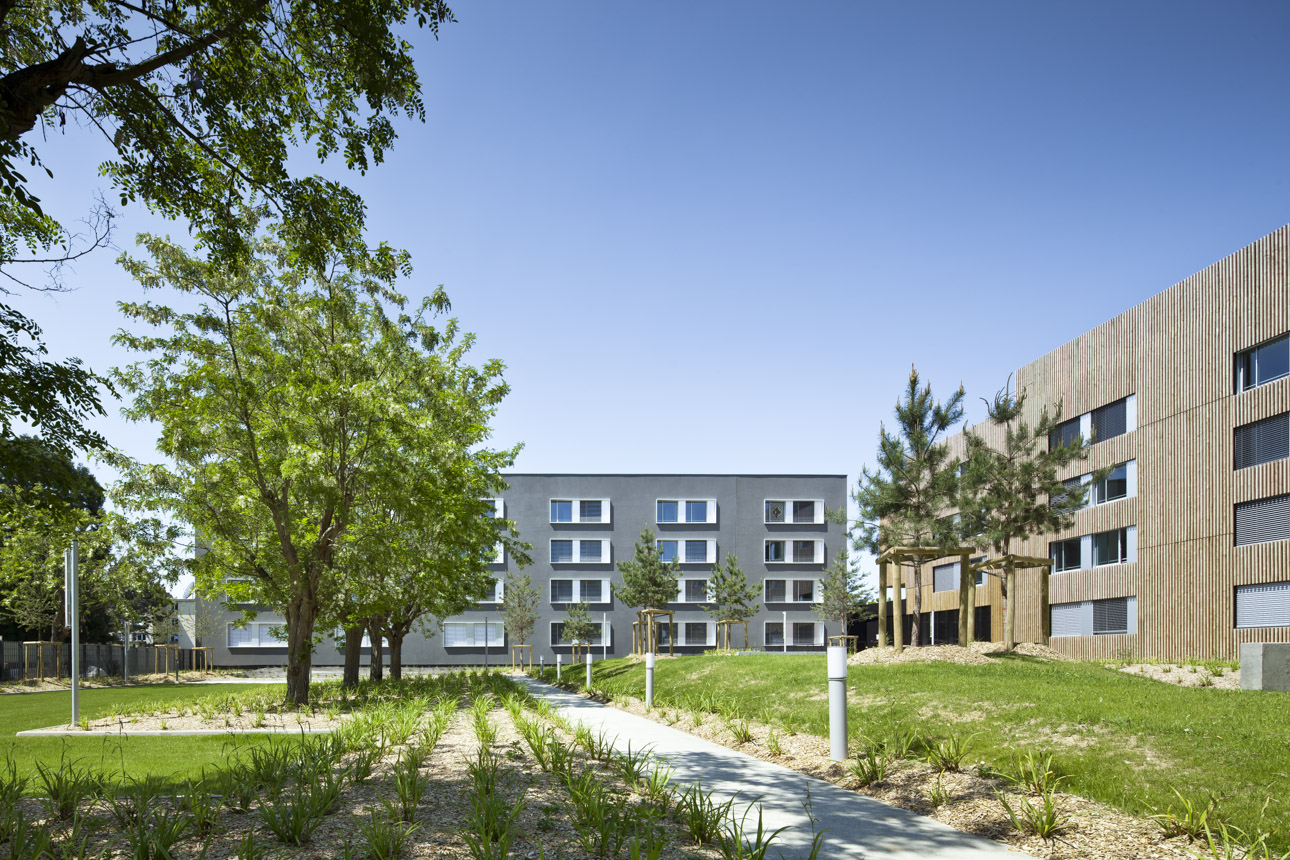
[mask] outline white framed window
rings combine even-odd
[[[1092,565],[1096,567],[1128,563],[1136,560],[1136,527],[1130,526],[1092,534]]]
[[[791,645],[795,647],[817,647],[823,645],[823,626],[816,622],[809,622],[791,621],[790,625],[792,633]]]
[[[500,622],[484,622],[443,622],[444,647],[502,647],[505,643],[504,625]]]
[[[572,643],[563,641],[563,630],[565,625],[564,621],[550,621],[550,644],[557,647],[562,646],[569,647]],[[609,629],[605,621],[594,624],[594,633],[590,644],[599,646],[605,644],[605,636]]]
[[[712,539],[663,539],[656,542],[660,555],[660,559],[667,563],[675,561],[681,564],[714,564],[716,560],[716,541]]]
[[[679,582],[678,603],[706,603],[709,599],[707,578],[684,578]]]
[[[782,621],[766,621],[764,624],[764,631],[763,640],[765,647],[782,647],[784,644],[784,626]]]
[[[764,597],[766,603],[814,603],[821,602],[822,598],[818,580],[814,579],[764,579]]]
[[[825,506],[824,501],[819,499],[765,499],[764,504],[764,523],[769,525],[792,524],[824,524]]]
[[[279,621],[275,622],[249,622],[243,627],[238,627],[231,623],[227,624],[227,642],[229,648],[245,647],[274,648],[285,648],[287,644],[284,627],[286,622]],[[282,636],[275,635],[274,628],[282,630]]]
[[[1132,394],[1060,423],[1050,432],[1049,443],[1050,450],[1067,445],[1081,438],[1097,443],[1134,431],[1136,427],[1136,394]]]
[[[1083,569],[1083,562],[1086,557],[1083,546],[1084,540],[1080,536],[1050,543],[1050,557],[1054,560],[1053,572],[1058,573],[1073,570]]]
[[[656,504],[656,524],[714,524],[717,520],[717,503],[715,499],[657,499]]]
[[[550,499],[550,524],[568,523],[611,523],[611,508],[610,499]]]
[[[485,501],[492,501],[492,508],[485,511],[485,516],[494,519],[499,520],[504,517],[504,501],[501,497]],[[497,565],[505,564],[505,547],[503,543],[499,541],[495,546],[495,553],[487,563]]]
[[[786,563],[801,564],[824,564],[824,541],[820,539],[768,539],[764,541],[765,551],[765,563],[770,564]]]
[[[345,633],[343,629],[338,629],[333,632],[331,637],[334,641],[336,647],[343,650],[345,639]],[[360,647],[365,648],[371,648],[371,642],[370,635],[365,628],[361,637]]]
[[[960,584],[960,575],[961,563],[960,561],[933,566],[933,592],[952,591],[958,591]],[[985,572],[978,569],[975,573],[975,586],[981,586],[985,584]],[[970,564],[975,564],[985,560],[983,556],[979,558],[970,559]]]
[[[1064,486],[1072,489],[1083,484],[1085,491],[1083,508],[1105,504],[1127,498],[1137,497],[1137,467],[1136,459],[1114,465],[1105,478],[1096,482],[1092,481],[1095,474],[1091,472],[1062,481]]]
[[[586,602],[590,604],[610,602],[610,580],[606,578],[571,578],[567,579],[550,579],[550,603],[563,603]]]
[[[611,562],[611,548],[609,539],[551,539],[550,544],[550,564],[580,563],[585,564],[607,564]]]

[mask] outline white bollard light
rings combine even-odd
[[[556,655],[556,670],[557,682],[561,681],[562,669],[562,655]]]
[[[838,645],[827,647],[827,669],[829,689],[830,760],[839,762],[848,760],[847,699],[846,687],[847,673],[847,655],[845,646]]]
[[[585,658],[586,664],[586,687],[590,690],[592,686],[592,669],[593,657],[589,648]]]
[[[540,658],[540,678],[545,679],[545,658],[543,654]]]
[[[647,711],[652,709],[653,705],[654,691],[655,655],[652,653],[646,653],[645,658],[646,687],[645,694],[645,704]]]

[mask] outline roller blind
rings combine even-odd
[[[1290,582],[1273,583],[1236,587],[1235,592],[1236,617],[1234,625],[1238,628],[1290,626]]]
[[[1238,427],[1234,430],[1234,469],[1241,469],[1290,457],[1290,413],[1283,413],[1272,417]]]
[[[1235,542],[1237,546],[1280,540],[1290,539],[1290,494],[1237,504],[1234,511],[1235,525]]]
[[[1103,634],[1128,633],[1128,613],[1127,598],[1116,598],[1093,601],[1093,634]]]
[[[933,588],[934,592],[952,591],[957,589],[959,585],[959,563],[949,563],[933,567]]]
[[[1064,604],[1052,604],[1051,609],[1051,625],[1053,637],[1085,635],[1081,628],[1082,608],[1081,603],[1066,603]]]

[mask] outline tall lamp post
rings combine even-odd
[[[70,546],[65,552],[65,625],[71,630],[71,682],[72,704],[72,725],[79,723],[79,677],[80,673],[78,583],[78,541],[73,539]]]

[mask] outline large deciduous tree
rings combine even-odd
[[[362,257],[320,270],[300,260],[274,233],[256,238],[254,255],[244,264],[230,265],[223,257],[197,258],[166,239],[142,237],[153,261],[126,260],[126,266],[146,288],[172,287],[192,311],[150,303],[122,304],[127,318],[161,330],[151,333],[121,332],[116,342],[149,358],[114,373],[120,387],[133,397],[126,417],[160,424],[159,450],[173,465],[123,464],[127,495],[137,506],[164,510],[193,526],[208,551],[197,560],[198,581],[222,586],[231,601],[271,606],[284,614],[287,637],[287,699],[307,703],[315,629],[320,620],[336,622],[345,587],[337,566],[343,538],[363,509],[420,523],[419,498],[396,491],[408,486],[411,471],[460,462],[461,448],[486,437],[486,420],[506,392],[499,361],[472,368],[465,360],[473,338],[459,336],[455,320],[437,329],[431,319],[449,306],[441,290],[409,314],[392,286],[397,267]],[[482,517],[482,502],[475,500],[444,511],[473,521]],[[462,424],[481,423],[463,436]]]
[[[1005,560],[1004,579],[1007,607],[1005,615],[1004,642],[1006,651],[1014,648],[1017,596],[1015,563],[1010,559],[1016,545],[1033,535],[1055,532],[1068,527],[1085,500],[1086,488],[1077,481],[1063,483],[1058,474],[1064,467],[1087,456],[1090,441],[1078,437],[1056,446],[1048,444],[1053,430],[1062,421],[1060,404],[1051,415],[1046,407],[1033,425],[1022,419],[1026,395],[1024,390],[1013,394],[1010,381],[987,403],[988,419],[996,445],[972,428],[965,432],[967,458],[958,501],[963,535],[987,545]],[[1048,571],[1041,571],[1040,628],[1045,645],[1051,632],[1047,601]]]
[[[956,501],[958,463],[951,455],[944,439],[949,430],[962,419],[964,392],[962,386],[943,403],[936,402],[930,386],[922,383],[916,369],[912,367],[907,384],[895,407],[896,428],[892,433],[884,424],[880,429],[876,470],[864,469],[854,496],[860,515],[852,537],[856,548],[878,554],[893,546],[949,547],[957,543],[955,525],[943,515]],[[920,564],[913,563],[908,587],[914,598],[911,645],[919,642],[921,606]],[[903,623],[904,608],[896,588],[896,624]]]
[[[86,244],[42,207],[28,177],[38,172],[57,178],[41,157],[47,138],[63,133],[101,137],[114,153],[100,167],[124,205],[135,200],[158,214],[186,222],[213,256],[230,261],[249,257],[237,214],[240,203],[266,204],[284,223],[283,239],[315,266],[362,234],[365,207],[357,195],[337,181],[295,174],[287,167],[294,145],[308,147],[323,161],[338,160],[362,173],[382,160],[396,137],[394,118],[425,118],[408,32],[412,22],[434,35],[454,16],[442,0],[354,3],[343,0],[173,0],[35,0],[26,3],[0,2],[0,231],[0,296],[10,283],[27,284],[21,263],[55,266],[108,242],[111,211],[97,206]],[[0,304],[0,436],[14,415],[31,422],[52,446],[104,449],[106,441],[82,425],[87,416],[101,413],[99,378],[76,362],[44,362],[36,323]]]

